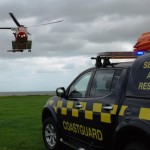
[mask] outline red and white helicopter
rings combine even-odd
[[[15,37],[15,39],[16,40],[12,41],[12,50],[8,50],[8,52],[23,52],[24,50],[28,50],[28,52],[31,52],[32,42],[31,40],[28,40],[28,35],[32,35],[27,31],[27,27],[24,27],[26,26],[20,24],[17,20],[13,14],[14,13],[9,13],[9,14],[17,26],[18,27],[0,27],[0,29],[10,29],[12,30]],[[48,23],[37,25],[35,26],[31,26],[33,27],[46,25],[50,24],[57,23],[64,21],[65,20],[60,20],[56,21]]]

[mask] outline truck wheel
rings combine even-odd
[[[136,142],[132,142],[128,144],[126,145],[128,146],[124,146],[126,147],[122,150],[148,150],[148,149],[145,144],[141,142],[135,141]]]
[[[42,129],[43,138],[45,145],[49,150],[60,150],[60,140],[59,142],[60,138],[59,140],[58,130],[56,125],[53,119],[52,118],[49,118],[45,119],[45,120],[43,124],[43,131]]]

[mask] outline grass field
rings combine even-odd
[[[46,95],[47,96],[12,96],[0,97],[0,150],[45,150],[45,149],[42,138],[41,127],[42,129],[41,115],[43,107],[50,96]]]

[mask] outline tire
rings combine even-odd
[[[47,149],[50,150],[60,150],[60,138],[59,136],[57,127],[53,119],[51,118],[47,118],[44,120],[42,132],[43,138],[44,143]]]
[[[146,145],[147,144],[145,144],[142,142],[141,142],[136,141],[132,142],[126,145],[123,149],[124,150],[149,150]]]

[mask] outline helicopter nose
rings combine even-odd
[[[21,38],[24,38],[25,36],[25,34],[21,35]]]

